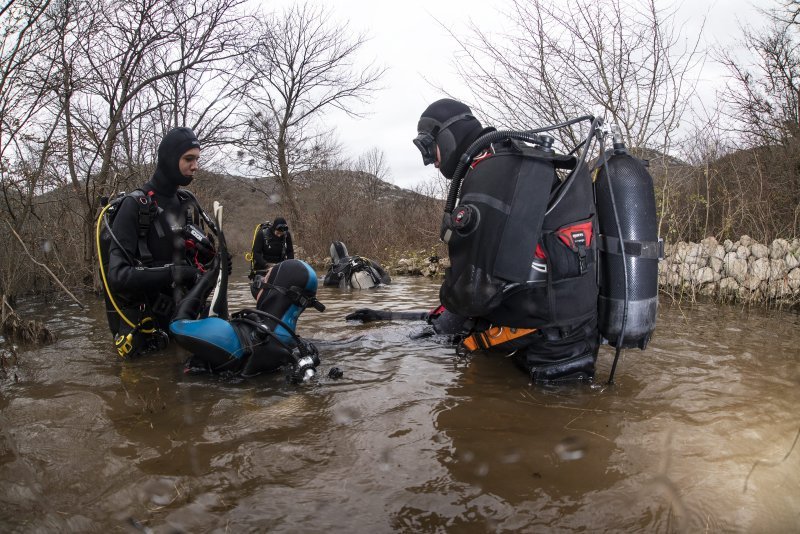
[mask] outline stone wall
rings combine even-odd
[[[758,243],[745,235],[735,242],[727,240],[721,243],[711,236],[698,243],[679,242],[665,245],[665,259],[659,263],[659,286],[662,291],[672,294],[698,294],[728,300],[755,303],[783,303],[794,305],[800,303],[800,239],[776,239],[769,246]],[[442,276],[449,263],[447,258],[430,257],[423,250],[415,254],[409,254],[387,266],[391,273],[405,275]]]
[[[689,291],[723,299],[759,303],[773,302],[795,304],[800,302],[800,239],[776,239],[769,245],[759,244],[747,236],[743,236],[737,241],[725,240],[722,244],[712,237],[707,238],[698,243],[679,242],[665,245],[665,259],[659,263],[659,284],[662,289],[672,293]]]
[[[444,271],[449,265],[449,259],[427,254],[423,251],[419,251],[421,252],[408,254],[399,259],[389,266],[389,271],[392,274],[424,276],[429,277],[437,277],[444,276]]]

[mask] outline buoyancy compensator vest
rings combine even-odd
[[[621,348],[633,347],[645,348],[655,328],[657,310],[658,260],[663,258],[663,242],[657,236],[657,217],[653,181],[644,163],[629,154],[616,130],[612,150],[603,152],[604,134],[597,133],[603,120],[586,115],[557,125],[530,131],[495,131],[478,138],[461,157],[448,193],[440,237],[448,244],[451,264],[440,292],[443,304],[453,313],[484,320],[494,326],[538,329],[545,339],[580,337],[595,336],[617,348],[609,380],[611,384]],[[582,121],[591,121],[588,136],[572,152],[584,146],[574,169],[562,180],[557,178],[554,169],[571,167],[567,158],[553,156],[549,149],[552,139],[538,134]],[[593,138],[599,138],[601,157],[594,173],[594,185],[586,161]],[[499,157],[512,147],[519,152],[517,165],[503,164]],[[538,163],[522,165],[524,158],[532,158]],[[535,145],[521,145],[508,139]],[[528,261],[528,277],[523,276]]]
[[[112,199],[101,198],[102,209],[96,221],[95,241],[99,266],[99,272],[103,286],[107,320],[110,330],[114,335],[115,346],[120,357],[125,357],[136,352],[140,347],[134,347],[134,339],[141,333],[158,338],[161,344],[166,345],[166,340],[160,334],[152,314],[147,310],[129,310],[130,306],[111,291],[108,278],[109,254],[111,244],[116,238],[112,230],[113,221],[124,199],[128,197],[135,199],[138,209],[138,237],[136,258],[128,258],[131,264],[149,265],[153,260],[147,245],[147,235],[151,225],[157,214],[157,207],[145,190],[137,189],[129,194],[121,193]],[[124,251],[122,245],[117,246]]]
[[[658,238],[657,215],[653,179],[647,170],[644,162],[629,154],[619,138],[615,137],[614,146],[600,158],[596,172],[596,190],[599,228],[598,243],[600,258],[599,331],[610,345],[623,348],[646,347],[655,328],[658,299],[658,260],[663,257],[663,241]]]
[[[154,259],[148,244],[148,236],[154,223],[159,215],[159,209],[153,198],[153,191],[147,187],[134,190],[130,193],[120,193],[112,199],[101,198],[101,211],[95,224],[95,239],[101,282],[103,286],[107,320],[111,331],[115,337],[115,344],[120,357],[131,356],[143,348],[135,346],[137,342],[136,338],[140,333],[148,337],[147,342],[156,345],[150,348],[163,348],[167,342],[166,335],[160,328],[156,316],[168,316],[174,308],[174,302],[169,301],[160,295],[122,295],[112,291],[109,279],[109,260],[111,244],[115,243],[131,265],[135,266],[148,267],[153,265]],[[125,198],[133,198],[137,206],[137,248],[132,258],[118,241],[112,230],[113,222]],[[176,191],[181,206],[185,206],[185,228],[196,229],[210,223],[193,194],[183,189]]]
[[[597,289],[594,232],[594,208],[591,179],[585,165],[577,166],[575,157],[556,154],[549,146],[550,138],[535,146],[502,135],[473,160],[460,188],[457,204],[449,215],[445,214],[443,234],[447,240],[451,263],[440,291],[441,302],[455,314],[484,319],[492,324],[518,328],[550,328],[566,330],[596,314]],[[550,200],[561,192],[568,183],[569,188],[555,207],[550,206]],[[557,168],[561,172],[572,171],[564,181],[558,179]]]
[[[330,247],[330,255],[332,263],[323,280],[323,286],[336,286],[342,288],[364,289],[376,287],[381,284],[387,284],[391,283],[391,278],[378,263],[370,259],[355,255],[349,255],[345,244],[340,241],[334,241]]]
[[[316,298],[318,281],[315,271],[307,264],[299,260],[290,259],[274,266],[263,284],[264,291],[259,295],[256,309],[244,309],[231,314],[230,320],[214,317],[195,319],[199,311],[197,304],[204,301],[216,277],[215,273],[205,274],[182,302],[170,329],[180,345],[193,353],[189,367],[248,376],[273,371],[286,364],[292,365],[292,380],[303,381],[310,377],[319,363],[318,353],[314,345],[298,336],[295,331],[298,317],[309,306],[321,311],[326,308]]]

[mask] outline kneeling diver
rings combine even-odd
[[[187,372],[201,370],[216,373],[229,373],[247,377],[276,370],[287,365],[291,368],[291,379],[296,382],[305,381],[313,377],[320,362],[317,349],[313,344],[300,338],[295,332],[298,317],[309,305],[322,312],[325,308],[316,298],[318,281],[315,271],[304,261],[290,259],[275,265],[265,275],[263,285],[257,296],[256,309],[244,309],[234,313],[228,319],[226,300],[227,272],[223,270],[220,279],[219,292],[214,301],[221,304],[211,312],[217,312],[220,316],[199,318],[207,298],[217,281],[219,265],[205,274],[180,303],[174,319],[170,325],[170,331],[179,345],[193,354],[187,362]]]
[[[330,255],[332,264],[323,281],[323,286],[337,286],[341,288],[347,288],[362,289],[376,287],[381,284],[386,285],[391,284],[391,278],[377,262],[360,256],[349,255],[345,244],[340,241],[334,241],[330,247]]]

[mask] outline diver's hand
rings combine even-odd
[[[200,272],[196,267],[189,265],[171,265],[170,270],[173,282],[177,286],[191,287],[196,283],[200,276]]]
[[[367,308],[361,308],[347,315],[345,319],[349,321],[352,320],[364,322],[364,323],[373,321],[384,320],[390,320],[392,316],[392,312],[387,310],[375,310]]]

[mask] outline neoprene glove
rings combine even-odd
[[[190,287],[194,285],[200,276],[200,272],[196,267],[188,265],[171,265],[170,270],[173,282],[176,286],[180,285],[181,286]]]
[[[349,314],[344,318],[347,320],[355,320],[365,322],[363,323],[374,321],[391,319],[392,313],[391,311],[383,310],[375,310],[367,308],[361,308]]]

